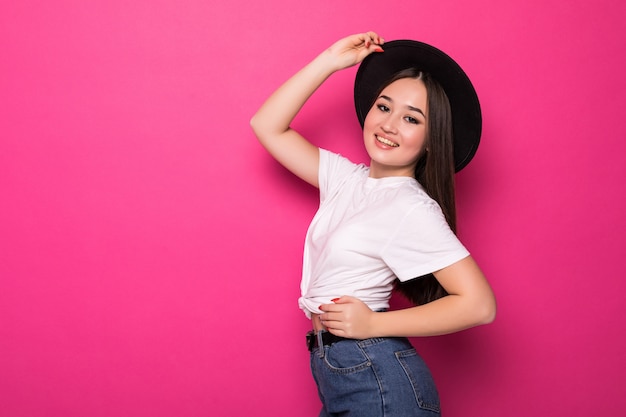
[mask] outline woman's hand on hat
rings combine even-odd
[[[385,40],[375,32],[371,31],[365,33],[355,34],[339,40],[329,47],[327,51],[333,59],[338,70],[350,67],[359,63],[369,55],[375,52],[383,52],[382,46]]]
[[[341,296],[343,297],[333,299],[333,304],[324,304],[319,307],[324,312],[320,316],[321,321],[328,331],[338,336],[357,339],[365,339],[375,336],[371,325],[372,319],[377,313],[373,311],[363,302],[357,298],[348,296]]]

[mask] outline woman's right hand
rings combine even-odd
[[[336,42],[325,51],[332,59],[337,71],[358,64],[370,54],[376,52],[383,52],[382,46],[385,40],[375,32],[372,31],[364,33],[351,35]]]

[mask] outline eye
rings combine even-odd
[[[420,122],[420,121],[413,117],[409,116],[405,116],[405,120],[410,123],[413,124],[419,124]]]
[[[378,104],[377,107],[380,111],[384,112],[388,112],[391,110],[386,105],[382,104]]]

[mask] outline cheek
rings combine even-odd
[[[371,129],[371,125],[372,127],[374,117],[372,116],[370,111],[364,120],[363,127],[364,130],[369,129]]]
[[[425,147],[426,137],[426,133],[425,129],[415,129],[406,133],[407,142],[408,141],[414,149],[421,149]]]
[[[362,131],[362,135],[364,140],[371,137],[372,136],[375,129],[374,124],[373,126],[371,119],[368,124],[368,119],[365,119]]]

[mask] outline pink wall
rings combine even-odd
[[[78,416],[315,416],[319,406],[302,337],[309,324],[297,307],[302,238],[316,206],[316,192],[291,177],[263,152],[250,131],[248,119],[270,92],[329,43],[352,32],[375,29],[388,39],[415,38],[437,45],[455,57],[471,75],[484,105],[484,136],[475,161],[458,176],[460,234],[489,277],[499,299],[499,316],[494,324],[454,335],[413,341],[433,368],[447,416],[562,416],[621,415],[626,411],[625,383],[626,351],[623,296],[626,288],[622,265],[625,243],[624,197],[626,120],[624,116],[626,29],[626,4],[620,0],[565,2],[557,0],[388,2],[322,0],[311,4],[287,1],[57,1],[2,1],[0,22],[0,416]],[[317,143],[361,161],[364,157],[351,101],[353,68],[333,77],[315,96],[295,123]]]

